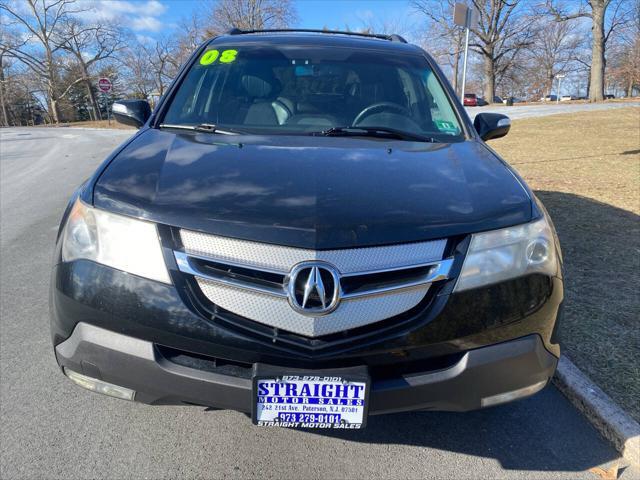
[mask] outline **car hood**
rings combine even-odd
[[[532,216],[532,202],[528,192],[509,167],[479,141],[467,141],[453,144],[407,142],[383,139],[297,136],[229,136],[185,131],[149,129],[142,132],[111,161],[95,183],[93,200],[96,207],[161,223],[225,236],[312,249],[327,249],[389,244],[447,237],[508,226],[529,221]]]

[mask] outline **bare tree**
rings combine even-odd
[[[5,70],[7,67],[7,58],[9,57],[10,51],[18,41],[14,33],[10,28],[10,24],[6,20],[3,14],[0,17],[0,111],[1,115],[0,120],[0,125],[5,126],[9,126],[9,118],[7,102],[7,79],[5,75]]]
[[[297,16],[295,6],[291,0],[218,0],[207,2],[208,10],[213,12],[210,18],[205,19],[206,31],[209,36],[216,35],[235,27],[246,30],[286,28],[296,22]]]
[[[100,111],[93,86],[93,81],[95,77],[90,74],[92,67],[101,61],[111,58],[124,48],[123,38],[118,28],[112,25],[82,23],[77,17],[68,17],[62,23],[60,33],[54,37],[60,48],[71,54],[79,67],[81,77],[86,89],[92,112],[93,119],[97,120],[101,119]]]
[[[483,58],[485,80],[484,95],[486,101],[492,104],[495,93],[496,81],[500,80],[510,68],[514,66],[523,50],[532,44],[532,38],[535,32],[535,25],[529,13],[525,8],[528,4],[520,0],[473,0],[473,4],[479,13],[479,19],[477,27],[473,28],[474,38],[470,46]]]
[[[635,0],[630,10],[630,14],[631,21],[622,28],[611,45],[607,45],[609,61],[607,59],[607,78],[611,77],[612,82],[629,97],[633,96],[635,89],[640,90],[640,0]]]
[[[9,126],[9,120],[7,104],[6,87],[5,70],[4,59],[5,51],[0,48],[0,111],[1,115],[0,120],[0,126]]]
[[[411,26],[407,20],[406,16],[393,15],[389,15],[383,18],[376,18],[369,15],[355,15],[358,16],[361,24],[361,27],[355,30],[361,33],[390,35],[395,34],[400,35],[406,38],[412,36],[412,30]],[[324,30],[329,30],[326,26]]]
[[[451,79],[454,90],[458,92],[459,67],[463,49],[464,35],[464,30],[453,23],[453,12],[455,0],[413,0],[411,4],[415,10],[425,16],[428,21],[428,28],[422,43],[439,62],[449,66],[451,70]]]
[[[581,36],[576,34],[574,26],[566,22],[559,23],[547,18],[537,31],[533,44],[529,50],[530,64],[527,69],[530,86],[535,90],[536,86],[541,90],[537,92],[543,95],[550,95],[554,79],[559,74],[566,74],[575,69],[576,53],[581,44]]]
[[[594,102],[604,100],[604,90],[606,58],[606,44],[613,32],[630,21],[631,8],[629,0],[581,0],[576,8],[569,10],[555,0],[547,0],[547,6],[550,13],[559,21],[564,22],[579,18],[587,18],[591,20],[592,40],[589,87],[589,101]],[[608,22],[606,22],[608,9],[612,12],[609,16]]]
[[[204,23],[200,15],[194,11],[190,16],[181,20],[178,27],[179,34],[174,40],[173,54],[170,59],[176,72],[189,58],[195,49],[203,42],[207,39]]]
[[[51,116],[54,122],[58,123],[60,119],[58,101],[66,95],[71,87],[83,79],[78,78],[65,88],[60,89],[58,70],[55,54],[61,47],[56,38],[62,22],[71,15],[81,11],[74,0],[25,0],[19,4],[10,0],[1,0],[0,9],[25,31],[22,42],[7,48],[7,54],[22,62],[36,75],[44,80],[46,85],[46,91],[50,106]]]
[[[143,49],[147,52],[148,64],[153,74],[153,78],[157,95],[162,97],[166,88],[173,78],[179,66],[173,59],[176,46],[172,38],[168,37],[157,39],[152,45],[143,45]]]
[[[149,67],[148,49],[143,48],[141,45],[131,41],[128,48],[119,56],[119,61],[124,67],[124,74],[131,94],[137,98],[148,99],[153,92],[155,84],[153,72]]]

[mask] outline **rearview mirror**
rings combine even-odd
[[[509,132],[511,123],[510,118],[502,114],[492,113],[478,113],[474,120],[474,126],[481,138],[485,141],[492,139],[503,137]]]
[[[146,100],[121,100],[113,103],[112,110],[113,115],[116,120],[121,123],[139,128],[144,125],[151,114],[151,108],[149,104]]]

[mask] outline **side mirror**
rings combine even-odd
[[[114,117],[118,122],[139,128],[144,125],[151,114],[151,108],[149,104],[146,100],[120,100],[112,104],[112,112]]]
[[[503,137],[509,132],[511,124],[510,118],[502,114],[492,113],[478,113],[474,120],[474,126],[481,138],[485,141],[492,139]]]

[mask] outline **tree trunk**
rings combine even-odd
[[[489,104],[493,103],[495,92],[495,66],[493,56],[492,54],[484,56],[484,63],[485,81],[486,81],[484,89],[484,100]]]
[[[87,76],[85,76],[85,83],[91,107],[92,107],[92,112],[91,116],[93,120],[101,120],[101,114],[99,106],[94,92],[92,86],[90,78]]]
[[[58,100],[56,95],[54,81],[50,79],[48,87],[48,92],[50,112],[50,116],[52,123],[59,124],[60,120],[60,114],[58,104]]]
[[[0,55],[0,105],[2,116],[0,121],[0,125],[5,126],[9,126],[9,121],[7,111],[5,97],[6,99],[5,90],[5,82],[3,61],[3,57],[4,56]]]
[[[590,102],[598,102],[604,100],[604,82],[605,60],[605,41],[604,37],[605,5],[605,0],[591,0],[592,10],[592,58],[590,74],[589,99]]]
[[[52,123],[59,124],[60,122],[60,115],[59,110],[58,103],[57,99],[51,98],[50,103],[50,107],[51,111],[50,115],[51,117]]]
[[[101,120],[101,114],[100,110],[91,82],[91,78],[86,64],[83,59],[81,55],[77,55],[78,60],[81,65],[82,69],[83,77],[91,107],[92,112],[90,116],[92,120]]]
[[[542,96],[550,96],[553,88],[554,74],[554,73],[549,71],[547,75],[547,81],[545,87],[545,92]]]
[[[459,48],[456,48],[456,51],[454,55],[453,76],[452,81],[452,85],[454,92],[458,93],[458,79],[459,73],[460,53],[461,53]]]
[[[53,54],[47,43],[46,48],[46,56],[47,78],[47,91],[49,99],[50,111],[51,109],[50,116],[52,123],[59,124],[60,120],[60,114],[57,101],[58,101],[56,91],[56,82],[57,78],[55,66],[53,60]]]

